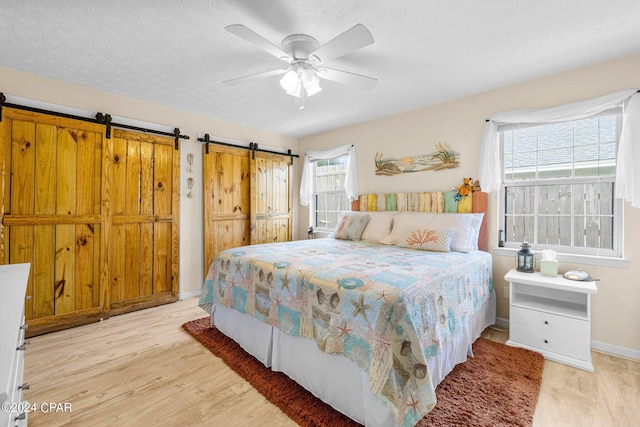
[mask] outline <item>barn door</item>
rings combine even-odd
[[[250,190],[251,198],[251,244],[268,243],[290,241],[292,234],[291,230],[292,224],[291,171],[291,158],[287,156],[256,152],[252,154],[251,169],[251,186]]]
[[[30,335],[75,325],[82,319],[98,319],[105,308],[107,271],[102,267],[106,246],[102,198],[104,126],[77,120],[7,108],[3,108],[0,126],[0,148],[3,152],[4,164],[3,171],[2,224],[0,244],[0,263],[32,263],[25,304],[25,315],[28,322]]]
[[[246,245],[250,243],[249,226],[250,195],[249,168],[249,153],[243,149],[225,148],[211,145],[208,154],[203,146],[203,186],[204,222],[203,226],[204,240],[204,272],[205,278],[210,265],[220,251],[230,248]]]
[[[204,242],[204,274],[206,275],[211,264],[219,252],[226,249],[252,244],[291,240],[292,233],[291,198],[291,172],[290,157],[276,154],[268,154],[240,149],[210,145],[208,154],[203,146]]]
[[[114,130],[111,139],[106,142],[107,152],[105,166],[109,180],[109,221],[111,225],[109,240],[109,291],[110,309],[113,314],[174,301],[178,299],[179,230],[179,151],[174,149],[174,139],[120,130]]]

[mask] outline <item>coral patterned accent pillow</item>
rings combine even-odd
[[[406,227],[403,232],[398,246],[414,249],[438,252],[450,252],[450,245],[454,234],[454,230],[449,228],[443,229],[433,229],[413,227]]]

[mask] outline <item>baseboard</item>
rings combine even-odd
[[[598,341],[592,340],[591,343],[591,348],[595,350],[622,357],[631,359],[640,360],[640,351],[638,350],[632,349]]]
[[[599,341],[593,340],[591,342],[591,348],[594,350],[604,352],[615,356],[622,357],[630,359],[640,360],[640,350],[637,350],[619,346]],[[509,319],[500,318],[496,318],[496,326],[502,329],[509,329]]]
[[[188,299],[192,297],[199,296],[201,292],[199,291],[201,290],[198,290],[194,291],[182,293],[179,294],[179,299],[182,300]]]
[[[509,319],[499,318],[497,316],[495,325],[498,327],[502,329],[508,330],[509,326]]]

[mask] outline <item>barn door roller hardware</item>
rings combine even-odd
[[[7,107],[21,110],[50,115],[60,117],[83,121],[88,122],[94,123],[98,122],[95,119],[64,113],[49,110],[28,106],[10,103],[7,103],[4,93],[0,92],[0,122],[2,119],[2,111],[3,107]]]
[[[115,127],[127,129],[141,132],[154,134],[158,135],[174,137],[175,144],[174,146],[175,150],[179,150],[179,139],[189,139],[189,135],[180,135],[180,128],[174,128],[173,133],[150,129],[119,123],[113,123],[111,115],[98,112],[96,115],[97,122],[107,126],[106,133],[107,140],[111,138],[111,127]]]
[[[179,139],[189,139],[189,135],[180,135],[180,128],[175,128],[173,132],[165,132],[129,125],[112,122],[112,118],[110,114],[104,114],[100,112],[96,113],[95,118],[90,118],[38,108],[10,103],[6,103],[6,98],[4,93],[0,92],[0,123],[2,120],[2,111],[3,107],[8,107],[28,111],[55,116],[88,122],[102,124],[106,126],[106,138],[111,139],[111,128],[114,127],[128,129],[141,132],[173,137],[175,138],[175,149],[179,151]]]
[[[280,155],[289,156],[292,164],[293,164],[293,157],[299,158],[299,155],[293,154],[289,148],[286,153],[285,153],[259,148],[258,143],[250,142],[248,147],[229,143],[211,140],[210,136],[207,132],[203,138],[198,138],[198,141],[204,142],[205,146],[205,150],[206,154],[209,154],[209,144],[214,144],[224,146],[251,150],[252,154],[252,159],[255,159],[255,151],[263,152]]]

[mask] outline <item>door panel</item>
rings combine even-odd
[[[7,263],[33,263],[34,259],[34,255],[39,255],[41,252],[35,253],[34,238],[34,226],[8,225],[5,228],[5,233],[8,237],[7,251],[8,257]],[[34,292],[38,290],[34,283],[34,277],[35,271],[31,267],[27,288],[26,295],[33,297],[29,300],[25,298],[25,319],[28,321],[33,318],[53,315],[53,274],[52,255],[54,251],[52,250],[45,255],[47,264],[51,266],[51,275],[46,278],[50,280],[46,284],[46,288],[42,293],[44,297],[42,302],[36,300]],[[10,219],[10,215],[5,215],[5,220]],[[37,250],[41,250],[39,246]]]
[[[204,270],[205,278],[212,262],[220,251],[231,248],[251,244],[291,240],[291,170],[290,157],[286,156],[211,145],[208,154],[203,146],[204,242]]]
[[[230,248],[249,244],[249,212],[250,208],[249,195],[249,153],[242,149],[225,148],[210,146],[208,155],[203,146],[203,186],[204,222],[203,226],[204,238],[204,272],[205,278],[210,265],[220,251]]]
[[[37,182],[35,200],[35,212],[42,214],[56,214],[56,187],[57,165],[57,149],[56,145],[57,139],[57,127],[53,125],[38,123],[36,125],[36,132],[38,144],[35,147],[35,157],[39,160],[34,167],[35,171],[35,182]]]
[[[0,263],[28,262],[32,264],[25,303],[25,315],[30,327],[29,335],[57,329],[62,325],[76,324],[79,314],[96,316],[105,308],[100,301],[100,291],[104,281],[100,273],[102,260],[100,231],[103,219],[101,200],[103,126],[86,122],[3,107],[3,119],[0,123],[0,145],[4,158],[2,202],[2,242]]]
[[[14,120],[12,122],[11,145],[11,167],[9,175],[10,184],[5,190],[5,192],[10,189],[10,205],[6,207],[6,212],[15,215],[33,215],[35,211],[35,157],[36,151],[34,147],[36,142],[35,129],[35,122]],[[52,136],[53,141],[44,141],[44,145],[51,145],[55,146],[55,136]],[[55,198],[55,192],[51,195]]]
[[[77,131],[74,129],[58,128],[57,146],[56,189],[55,193],[57,197],[56,204],[56,214],[61,215],[71,215],[76,214],[76,199],[77,191],[76,186],[77,172],[77,143],[78,145]],[[39,167],[40,158],[38,158],[36,168]],[[90,191],[87,196],[93,194]]]
[[[54,311],[55,315],[69,313],[76,311],[75,302],[76,271],[75,258],[75,225],[56,225],[55,230],[55,261],[54,292]]]
[[[291,240],[292,213],[291,206],[292,201],[291,190],[291,162],[288,156],[256,152],[251,163],[251,244],[268,243]]]
[[[76,276],[75,283],[75,309],[84,310],[98,305],[99,297],[98,287],[93,285],[99,282],[99,268],[94,268],[94,266],[99,266],[98,247],[99,249],[99,236],[96,241],[94,230],[97,228],[91,224],[77,224],[75,227],[75,272]]]
[[[175,150],[173,139],[113,130],[113,139],[106,139],[104,125],[4,107],[0,127],[0,184],[0,263],[28,262],[32,264],[25,303],[25,312],[30,336],[101,319],[118,313],[177,300],[179,253],[179,151]]]
[[[110,307],[113,312],[123,312],[176,300],[178,293],[178,264],[179,164],[179,152],[173,147],[173,139],[119,130],[115,130],[111,144],[112,151],[109,167],[111,171],[110,189],[113,193],[112,220],[110,243]]]
[[[32,259],[31,272],[32,286],[30,290],[27,290],[27,294],[32,296],[31,304],[27,301],[26,308],[30,308],[31,314],[25,314],[26,319],[31,319],[52,316],[54,315],[54,294],[55,274],[55,265],[52,261],[52,254],[55,254],[55,225],[40,225],[33,227],[34,234],[38,237],[34,244],[34,254]],[[17,232],[19,227],[13,227],[13,233]],[[16,245],[11,245],[11,249],[16,249]],[[12,250],[12,256],[16,255]]]

